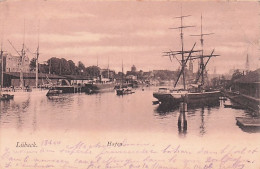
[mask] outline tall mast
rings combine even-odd
[[[199,73],[198,75],[201,75],[201,85],[204,85],[204,73],[205,69],[204,58],[204,41],[203,36],[206,35],[210,35],[214,33],[211,33],[203,34],[202,18],[202,13],[201,16],[201,27],[200,34],[198,35],[190,35],[193,36],[200,36],[201,48],[200,65],[199,63],[201,72],[199,70],[198,74]]]
[[[249,57],[247,52],[246,65],[245,67],[247,72],[249,71]]]
[[[107,68],[108,74],[108,80],[109,78],[109,55],[108,58],[108,70]]]
[[[184,42],[183,37],[183,23],[182,10],[182,6],[181,8],[181,19],[180,17],[181,21],[181,29],[180,27],[181,31],[181,35],[180,33],[181,39],[182,51],[181,56],[182,54],[182,61],[181,59],[182,67],[185,68],[184,61],[185,63],[184,52],[183,54],[184,49],[184,45],[183,40]],[[184,70],[182,75],[183,77],[183,83],[184,89],[186,89],[185,76],[185,70]]]
[[[98,66],[98,61],[99,57],[97,55],[97,68]]]
[[[124,72],[123,65],[123,59],[122,62],[122,74]]]
[[[21,58],[20,73],[20,87],[23,88],[24,88],[24,84],[22,83],[24,83],[23,78],[23,63],[26,52],[25,54],[25,47],[24,43],[25,39],[25,19],[24,21],[24,28],[23,41],[21,53]]]
[[[183,16],[182,13],[182,6],[181,9],[181,16],[176,17],[174,18],[179,18],[181,21],[181,25],[180,27],[172,28],[169,29],[180,29],[181,33],[180,32],[181,42],[181,54],[182,58],[181,61],[182,71],[183,69],[182,73],[183,85],[184,89],[186,89],[185,76],[185,71],[184,71],[186,64],[184,53],[185,53],[184,48],[184,43],[183,30],[184,28],[193,27],[195,26],[183,26],[183,19],[186,17],[188,17],[192,15]]]
[[[38,28],[38,44],[36,54],[36,88],[38,88],[38,68],[39,70],[38,65],[39,51],[39,26]]]
[[[4,73],[3,75],[4,69],[3,70],[4,63],[3,65],[4,60],[3,55],[3,47],[2,46],[3,44],[1,40],[1,49],[0,53],[1,59],[1,88],[3,87],[3,77]],[[1,90],[0,88],[0,92]]]
[[[123,66],[123,59],[122,62],[122,75],[121,80],[122,78],[121,83],[123,86],[123,75],[124,77],[123,71],[124,73]]]
[[[1,49],[0,53],[1,59],[1,84],[0,85],[1,85],[0,89],[0,93],[1,93],[1,89],[3,86],[3,81],[4,77],[3,79],[4,72],[3,74],[4,70],[4,67],[3,69],[4,64],[3,61],[4,63],[3,52],[3,35],[4,37],[3,30],[4,32],[3,19],[2,22],[2,30],[1,34],[2,32],[1,43]]]
[[[202,70],[201,77],[202,77],[201,84],[204,85],[204,65],[203,52],[203,48],[204,50],[203,45],[203,37],[202,22],[202,14],[201,17],[201,37],[200,35],[201,39],[200,38],[201,46],[201,53],[200,66]]]
[[[49,74],[51,74],[51,60],[50,58],[49,65]]]
[[[98,73],[99,72],[94,72],[93,79],[96,75],[97,78],[99,76]],[[98,63],[99,57],[97,55],[97,65],[96,65],[98,69]]]
[[[61,62],[60,60],[59,69],[59,75],[61,75]]]

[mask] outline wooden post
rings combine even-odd
[[[181,102],[180,105],[180,113],[178,119],[178,128],[179,132],[184,133],[186,133],[187,129],[187,123],[186,116],[185,112],[187,112],[187,103],[185,102]],[[183,121],[183,125],[182,127],[182,123]]]

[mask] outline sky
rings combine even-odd
[[[225,2],[221,1],[209,2],[200,2],[144,1],[102,1],[66,0],[0,0],[0,39],[3,45],[3,50],[16,56],[17,54],[8,41],[12,43],[16,50],[21,51],[23,42],[28,50],[27,54],[29,58],[33,58],[39,41],[40,51],[40,56],[39,61],[42,63],[52,57],[64,58],[75,62],[82,61],[86,66],[97,65],[104,69],[108,67],[119,72],[122,68],[122,61],[124,66],[124,70],[130,70],[131,66],[135,65],[137,69],[145,71],[162,69],[175,70],[180,66],[176,60],[170,61],[168,57],[164,57],[162,52],[172,50],[181,50],[180,35],[179,29],[168,29],[180,26],[180,20],[174,17],[182,15],[192,15],[184,19],[183,24],[189,26],[195,26],[184,30],[184,50],[190,50],[196,41],[196,49],[201,49],[199,37],[189,36],[200,33],[201,14],[203,18],[203,33],[215,33],[204,38],[204,53],[209,55],[214,48],[214,53],[220,56],[211,59],[207,68],[211,74],[215,68],[217,73],[227,73],[230,69],[237,68],[241,69],[245,68],[246,59],[247,53],[249,57],[250,70],[254,70],[259,67],[260,55],[259,39],[260,35],[260,3],[256,1],[246,2]],[[197,62],[193,62],[196,70]]]

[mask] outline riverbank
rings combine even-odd
[[[243,94],[242,94],[238,92],[226,91],[221,92],[232,101],[241,105],[253,111],[259,116],[260,115],[259,111],[260,105],[260,99]]]

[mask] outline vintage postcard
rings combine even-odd
[[[260,71],[259,67],[260,55],[260,3],[256,1],[102,1],[69,0],[0,0],[0,87],[0,169],[9,169],[143,169],[260,169]]]

